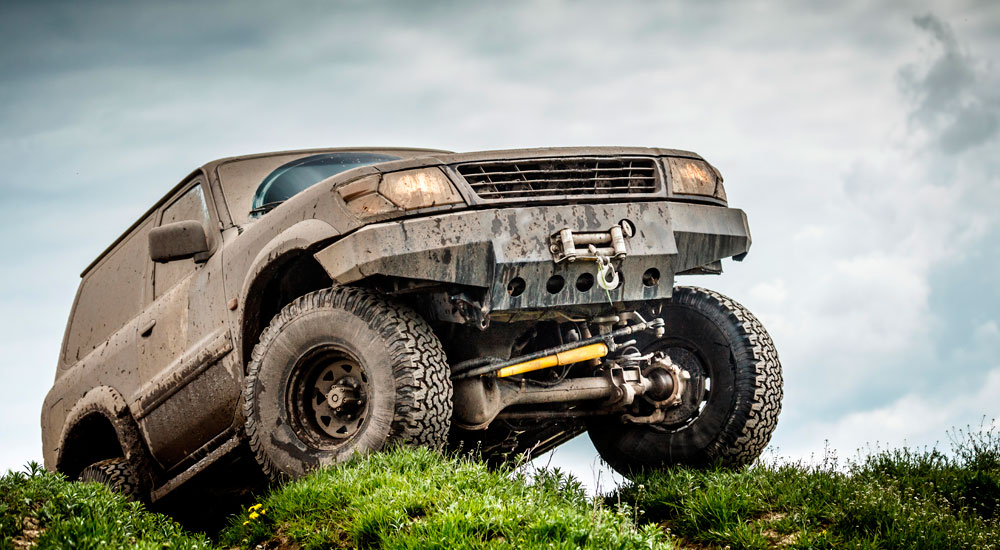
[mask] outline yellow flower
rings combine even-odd
[[[248,520],[246,521],[244,521],[242,525],[245,526],[249,524],[251,522]]]
[[[249,514],[249,518],[252,520],[257,519],[259,516],[260,515],[256,512],[252,512]]]
[[[259,503],[250,507],[249,510],[250,511],[252,512],[257,510],[261,508],[262,506],[263,505]]]

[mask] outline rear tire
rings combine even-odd
[[[286,306],[267,326],[252,354],[244,393],[245,425],[250,444],[264,473],[273,481],[300,476],[317,467],[330,465],[398,443],[442,448],[446,443],[452,415],[452,389],[450,369],[440,343],[426,322],[413,311],[364,289],[336,287],[307,294]]]
[[[696,287],[676,287],[670,300],[649,304],[640,310],[646,317],[662,317],[666,323],[664,339],[640,338],[638,344],[643,353],[661,350],[692,374],[691,395],[686,395],[684,404],[675,409],[668,409],[669,419],[658,424],[624,423],[619,417],[600,417],[588,421],[588,432],[602,459],[626,477],[640,471],[662,469],[672,465],[741,467],[754,461],[766,446],[776,426],[783,392],[781,366],[772,340],[760,322],[743,306],[719,293]]]
[[[78,476],[78,481],[100,483],[109,487],[112,491],[123,495],[132,500],[142,500],[142,494],[138,479],[128,461],[122,457],[116,457],[92,464],[83,469]]]

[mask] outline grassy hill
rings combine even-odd
[[[862,460],[839,464],[832,456],[817,466],[772,461],[740,471],[680,469],[644,477],[612,494],[595,499],[587,498],[578,481],[558,471],[493,471],[467,458],[445,457],[423,449],[399,449],[357,460],[345,466],[321,471],[277,489],[232,516],[229,526],[211,536],[187,532],[176,522],[111,493],[99,485],[71,482],[33,466],[0,478],[0,548],[267,548],[784,548],[997,548],[1000,535],[1000,438],[993,431],[964,433],[951,452],[900,450],[879,451]]]
[[[1000,443],[994,433],[964,433],[950,456],[935,450],[915,451],[906,449],[879,451],[859,461],[839,465],[833,456],[816,466],[784,463],[759,464],[740,472],[679,470],[640,478],[614,496],[643,510],[640,520],[660,524],[684,545],[739,548],[907,548],[948,549],[969,548],[990,549],[1000,547]]]

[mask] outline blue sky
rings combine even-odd
[[[142,3],[6,2],[0,8],[0,236],[0,354],[0,470],[40,458],[39,410],[54,373],[57,351],[81,270],[144,210],[194,167],[213,158],[242,153],[305,147],[381,144],[466,150],[557,145],[649,145],[697,150],[722,170],[731,204],[748,212],[755,243],[745,263],[726,262],[724,276],[687,280],[729,294],[756,312],[773,334],[785,367],[786,400],[773,445],[779,455],[805,459],[828,445],[844,456],[879,440],[883,445],[947,443],[946,430],[1000,417],[1000,221],[1000,67],[1000,5],[995,2],[839,2],[820,7],[790,2],[549,2],[482,3],[439,2]],[[593,484],[595,455],[584,437],[557,452],[551,463],[571,468]]]

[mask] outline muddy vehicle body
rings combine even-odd
[[[775,426],[781,399],[781,370],[772,341],[754,317],[735,301],[703,288],[675,286],[675,275],[721,272],[721,259],[746,256],[751,240],[745,213],[728,207],[720,173],[696,154],[669,149],[604,147],[536,149],[466,153],[394,148],[326,149],[262,154],[213,161],[196,170],[157,203],[85,270],[67,327],[56,375],[42,412],[44,464],[70,476],[107,481],[142,498],[157,500],[243,448],[272,481],[293,476],[395,443],[473,449],[489,460],[544,452],[587,430],[605,461],[623,473],[675,464],[747,464],[759,455]]]

